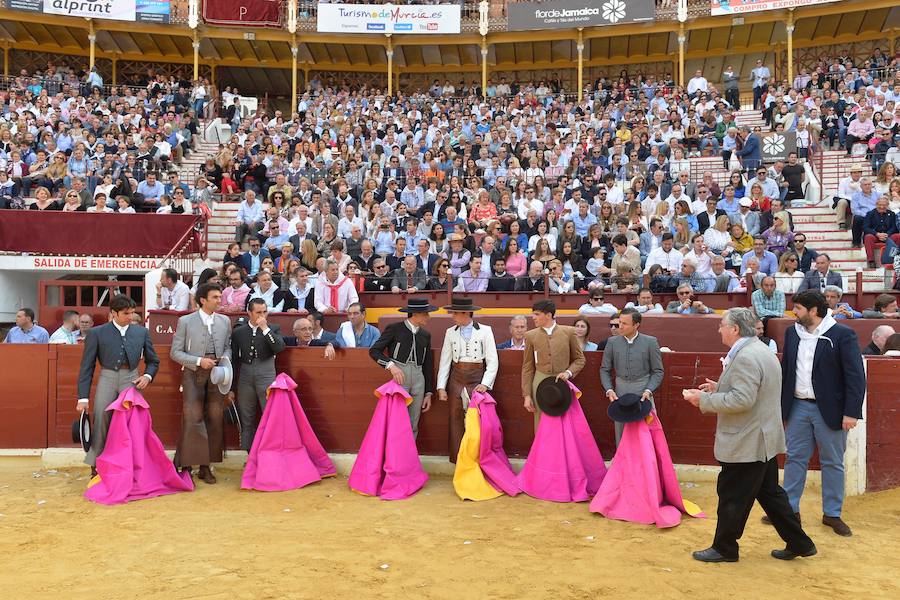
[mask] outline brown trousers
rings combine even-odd
[[[224,442],[224,397],[210,379],[211,371],[197,367],[196,371],[185,369],[182,378],[183,404],[182,430],[176,449],[174,461],[175,466],[180,468],[222,462]]]
[[[470,397],[474,388],[481,383],[485,370],[484,363],[454,363],[451,368],[447,384],[447,392],[449,405],[449,461],[455,464],[465,429],[465,411],[462,404],[462,389],[466,389]]]

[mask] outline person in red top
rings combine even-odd
[[[488,220],[497,219],[497,206],[490,200],[489,193],[483,189],[479,191],[477,201],[470,209],[469,220],[473,225],[480,227],[485,227]]]
[[[237,183],[233,180],[231,171],[227,171],[223,173],[221,185],[220,190],[222,194],[240,194],[240,189]]]

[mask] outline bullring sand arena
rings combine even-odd
[[[755,506],[741,544],[741,561],[736,564],[701,564],[691,558],[691,551],[706,547],[714,532],[716,497],[713,481],[682,481],[682,493],[707,511],[707,519],[688,519],[671,530],[608,520],[589,512],[587,503],[557,504],[521,496],[476,503],[459,501],[448,478],[433,477],[422,491],[406,501],[387,502],[354,494],[343,475],[298,490],[276,493],[240,491],[238,471],[220,471],[217,486],[199,483],[197,491],[111,507],[88,503],[82,496],[88,477],[86,469],[44,470],[37,459],[7,458],[0,460],[0,552],[3,557],[0,598],[36,600],[204,599],[212,600],[416,598],[421,599],[482,599],[717,598],[750,599],[897,598],[900,590],[900,489],[847,498],[844,512],[854,527],[853,538],[841,538],[819,523],[819,490],[808,488],[802,503],[804,525],[820,551],[817,557],[784,563],[768,556],[781,543],[772,529],[760,523],[761,510]]]

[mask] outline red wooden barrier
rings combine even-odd
[[[0,422],[0,448],[74,447],[69,430],[75,417],[76,383],[82,350],[80,346],[1,345],[0,356],[4,368],[0,373],[0,408],[5,416]],[[277,367],[298,381],[298,394],[316,432],[329,452],[356,452],[376,403],[372,391],[387,380],[386,372],[370,360],[365,349],[339,350],[335,361],[326,361],[320,348],[289,348],[278,356]],[[718,377],[721,371],[721,353],[667,353],[663,356],[666,376],[654,399],[675,461],[684,464],[715,464],[712,452],[716,417],[703,415],[681,399],[681,390]],[[900,426],[900,413],[897,406],[898,364],[891,359],[881,358],[868,360],[867,447],[868,490],[879,490],[900,485],[900,443],[896,434]],[[501,351],[500,368],[494,392],[505,437],[505,447],[510,456],[525,457],[533,437],[533,417],[523,409],[520,388],[521,351]],[[173,448],[179,434],[182,402],[180,390],[181,367],[168,358],[169,346],[161,345],[156,348],[162,358],[159,374],[145,394],[151,406],[155,430],[167,448]],[[586,367],[573,382],[583,390],[582,407],[605,458],[613,454],[613,427],[606,415],[607,400],[603,397],[598,374],[602,353],[588,353]],[[446,455],[448,444],[448,405],[438,402],[422,418],[418,443],[422,455]],[[228,447],[236,447],[236,433],[228,426]]]
[[[866,436],[867,440],[867,491],[877,491],[900,486],[900,435],[900,395],[897,390],[900,385],[900,361],[895,358],[867,359],[867,379],[868,389],[866,418],[867,422]]]
[[[48,373],[49,357],[54,346],[42,345],[24,345],[0,344],[0,412],[3,416],[0,420],[0,448],[42,448],[48,446],[48,398],[52,396],[48,391]]]

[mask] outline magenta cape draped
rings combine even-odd
[[[682,513],[701,518],[705,516],[696,505],[683,499],[662,426],[654,410],[649,425],[644,418],[636,422],[625,423],[621,439],[609,470],[590,506],[590,510],[601,514],[608,518],[644,524],[655,524],[662,529],[680,524]]]
[[[568,381],[573,396],[570,408],[561,416],[541,415],[537,431],[524,466],[518,477],[519,487],[528,495],[540,499],[559,502],[574,502],[587,501],[595,495],[606,474],[606,468],[601,454],[579,403],[580,390]]]
[[[473,392],[470,400],[469,409],[474,406],[478,411],[480,427],[479,465],[487,481],[492,487],[509,495],[514,496],[521,492],[517,482],[517,478],[513,470],[503,447],[503,434],[501,424],[496,412],[496,402],[488,393]]]
[[[147,402],[136,388],[129,387],[105,410],[113,412],[104,450],[96,462],[97,476],[92,479],[84,495],[88,499],[101,504],[117,504],[185,491],[191,491],[195,488],[188,473],[178,473],[173,463],[166,455],[161,442],[152,429],[152,419]]]
[[[286,373],[280,373],[267,391],[268,399],[242,477],[241,488],[265,491],[282,491],[296,489],[330,476],[334,476],[336,472],[334,465],[316,436],[300,404],[295,391],[297,385]]]
[[[392,380],[377,389],[374,393],[379,399],[349,477],[349,488],[365,495],[377,496],[384,500],[395,500],[408,498],[422,488],[428,479],[419,459],[407,407],[412,397],[398,384]]]

